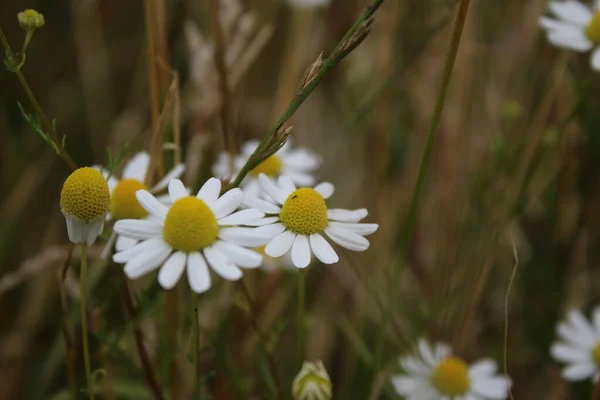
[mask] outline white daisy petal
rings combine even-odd
[[[269,178],[265,175],[261,173],[258,177],[258,181],[262,189],[272,198],[279,204],[283,204],[287,198],[284,192],[278,188],[276,184]]]
[[[179,179],[172,179],[168,185],[168,190],[171,201],[174,203],[178,200],[189,195],[187,190],[183,184]]]
[[[594,375],[597,371],[597,367],[591,362],[590,363],[574,364],[570,365],[563,369],[561,374],[563,378],[569,381],[580,381],[588,378]]]
[[[596,334],[593,328],[585,317],[580,311],[576,310],[572,310],[568,312],[567,318],[572,325],[577,329],[580,334],[584,335],[590,343],[596,343]]]
[[[424,386],[428,385],[430,383],[425,379],[421,378],[417,378],[410,376],[396,376],[392,378],[392,383],[397,393],[404,396],[409,395],[415,391],[420,389]]]
[[[593,325],[597,333],[598,332],[600,335],[600,306],[598,306],[594,308],[592,312],[592,317]]]
[[[333,264],[338,262],[339,258],[335,251],[329,243],[319,234],[313,234],[309,236],[311,250],[319,260],[325,264]]]
[[[560,337],[564,340],[574,345],[574,346],[586,349],[592,348],[595,344],[595,340],[584,334],[571,325],[564,322],[560,322],[557,328],[557,332]]]
[[[323,182],[314,187],[315,192],[316,191],[324,197],[322,198],[329,199],[333,194],[335,189],[333,185],[334,184],[332,184],[328,182]]]
[[[572,346],[560,343],[556,343],[551,346],[550,351],[552,356],[556,359],[563,362],[570,363],[586,363],[592,360],[592,356],[590,350]]]
[[[179,251],[174,253],[169,257],[161,268],[158,275],[158,281],[161,286],[165,289],[170,289],[174,287],[179,280],[184,270],[186,265],[187,258],[187,254]]]
[[[251,208],[255,208],[268,214],[280,214],[281,208],[267,201],[246,194],[243,203],[246,207]]]
[[[211,285],[211,279],[205,259],[199,252],[193,252],[188,255],[187,266],[187,272],[188,282],[192,290],[196,293],[202,293],[209,289]]]
[[[502,400],[506,399],[508,390],[510,387],[510,381],[503,377],[497,377],[493,378],[476,379],[472,381],[471,385],[474,392],[488,399],[497,400]]]
[[[264,218],[261,218],[256,220],[252,220],[244,222],[244,225],[249,226],[253,226],[260,227],[266,225],[271,225],[279,221],[281,219],[278,217],[268,217]]]
[[[490,359],[481,359],[470,366],[469,371],[469,375],[472,380],[490,376],[496,373],[497,367],[496,362]]]
[[[255,229],[255,231],[264,234],[268,235],[271,239],[285,231],[285,228],[282,223],[274,223],[270,225],[261,226]]]
[[[244,198],[244,194],[241,189],[235,188],[230,190],[221,196],[216,202],[209,204],[214,213],[216,218],[219,219],[224,217],[230,214],[240,206]]]
[[[297,171],[285,170],[284,173],[291,178],[294,183],[299,186],[304,187],[309,187],[313,185],[315,181],[314,177],[311,175],[304,173],[302,173]]]
[[[140,152],[135,155],[124,167],[122,175],[123,179],[135,179],[141,182],[144,182],[148,169],[150,161],[150,155],[146,152]]]
[[[234,244],[219,240],[213,246],[219,250],[235,263],[237,265],[244,268],[258,268],[262,263],[262,255],[252,250]]]
[[[307,236],[303,235],[297,235],[292,246],[292,251],[291,253],[292,261],[296,267],[301,268],[306,268],[310,264],[311,258],[311,253],[309,243]]]
[[[241,148],[242,153],[248,156],[249,156],[255,151],[258,146],[260,142],[257,140],[249,140],[242,145]]]
[[[290,231],[283,231],[283,232],[274,237],[265,247],[265,253],[272,257],[279,257],[285,254],[293,245],[296,234]]]
[[[124,270],[125,274],[131,279],[136,279],[147,274],[148,273],[157,268],[162,264],[172,251],[172,249],[168,244],[161,240],[159,241],[155,247],[151,248],[129,260],[125,265]]]
[[[575,51],[584,52],[589,51],[593,47],[593,43],[582,34],[584,33],[569,33],[565,31],[553,31],[548,34],[548,41],[558,47],[570,49]]]
[[[595,71],[600,71],[600,47],[597,47],[592,53],[590,61],[592,69],[597,70]]]
[[[219,250],[213,246],[212,247],[208,247],[203,250],[204,255],[208,263],[215,272],[224,279],[232,281],[238,280],[243,276],[241,269],[237,266]]]
[[[428,368],[420,359],[410,356],[401,359],[400,362],[401,365],[404,370],[412,375],[423,376],[427,376],[431,373],[430,368]]]
[[[154,237],[162,236],[162,226],[154,222],[145,220],[129,219],[117,221],[114,226],[114,231],[121,235],[132,239],[141,240],[145,240]]]
[[[116,251],[119,252],[129,249],[136,245],[139,241],[136,239],[131,238],[121,235],[119,235],[116,241],[115,248]]]
[[[572,0],[565,1],[554,1],[550,2],[549,7],[552,13],[559,18],[577,25],[584,27],[588,25],[593,16],[591,10],[586,6],[578,1]]]
[[[444,343],[438,343],[435,345],[434,354],[434,358],[436,362],[441,362],[452,354],[452,351],[450,346]]]
[[[263,231],[259,230],[264,227],[255,228],[233,227],[219,229],[218,237],[226,241],[245,247],[257,247],[265,245],[273,236]]]
[[[288,153],[285,158],[285,162],[286,166],[296,169],[305,170],[312,170],[317,168],[321,163],[320,158],[312,153],[304,149],[297,149]]]
[[[581,28],[570,23],[546,17],[541,17],[539,20],[539,26],[549,31],[563,32],[564,30],[566,34],[576,34],[581,31]]]
[[[431,365],[435,364],[435,360],[433,352],[429,344],[426,340],[422,339],[421,338],[418,342],[418,348],[421,355],[424,361],[430,365]]]
[[[141,206],[153,216],[163,221],[164,221],[168,212],[168,208],[164,205],[159,202],[153,195],[148,192],[144,190],[138,190],[136,193],[136,197]]]
[[[354,223],[358,222],[364,218],[368,215],[368,210],[364,209],[351,210],[339,209],[328,209],[328,219],[334,221]]]
[[[208,204],[211,204],[217,201],[221,190],[221,180],[214,178],[210,178],[201,188],[196,197]]]
[[[369,235],[373,233],[378,230],[379,224],[361,223],[348,223],[332,221],[328,225],[332,227],[337,228],[344,229],[357,234],[363,236]]]
[[[234,225],[241,225],[246,224],[247,221],[258,220],[264,218],[264,213],[256,209],[246,209],[231,214],[225,217],[218,220],[218,224],[221,226]]]
[[[157,183],[151,188],[151,192],[154,193],[159,192],[166,188],[172,179],[178,179],[182,175],[185,170],[185,164],[179,164],[170,171]]]
[[[285,194],[286,198],[293,192],[297,189],[293,181],[287,176],[282,175],[278,178],[277,183],[282,192]]]
[[[368,248],[370,244],[368,240],[361,236],[357,234],[350,231],[339,228],[329,227],[325,228],[325,232],[329,238],[339,245],[353,251],[364,251]]]
[[[125,263],[138,255],[150,250],[159,246],[165,241],[160,237],[156,237],[141,242],[133,247],[123,251],[115,253],[113,256],[113,261],[120,264]]]

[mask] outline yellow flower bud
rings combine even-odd
[[[23,30],[34,30],[41,27],[45,24],[44,16],[36,10],[30,9],[26,9],[25,11],[19,12],[17,16],[19,24]]]

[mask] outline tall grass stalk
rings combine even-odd
[[[305,303],[306,269],[298,269],[298,294],[297,327],[298,335],[297,346],[297,364],[299,367],[302,363],[305,349]]]
[[[438,129],[445,103],[447,91],[452,74],[469,8],[470,0],[461,0],[454,25],[449,48],[446,58],[442,79],[438,93],[420,165],[416,184],[412,196],[407,218],[402,231],[400,239],[398,262],[393,270],[391,282],[393,286],[390,291],[390,300],[388,305],[385,309],[381,328],[379,330],[376,342],[373,384],[375,384],[377,374],[380,368],[382,355],[385,339],[385,334],[393,317],[393,307],[396,305],[399,281],[405,264],[405,259],[408,252],[426,180],[434,147],[438,136]]]
[[[86,242],[81,245],[81,260],[80,283],[80,308],[82,332],[82,343],[84,359],[86,381],[88,397],[90,400],[94,400],[94,391],[91,370],[91,366],[89,350],[88,335],[87,304],[87,260],[88,246]]]
[[[200,355],[199,352],[200,330],[198,315],[198,295],[192,291],[191,296],[191,309],[193,329],[193,342],[192,344],[193,360],[194,388],[194,398],[197,400],[201,400],[201,384],[199,363],[199,359]]]

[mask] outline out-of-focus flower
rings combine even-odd
[[[63,185],[60,197],[60,204],[61,210],[66,219],[68,235],[71,242],[79,244],[85,243],[89,245],[93,244],[97,237],[102,231],[105,218],[109,210],[110,204],[110,192],[106,181],[97,169],[89,167],[84,167],[76,170],[67,178]]]
[[[263,245],[269,240],[269,236],[253,228],[239,226],[248,224],[265,216],[261,211],[252,209],[236,211],[243,201],[244,195],[241,189],[235,188],[219,196],[221,189],[221,181],[212,177],[202,187],[196,196],[190,196],[181,181],[177,179],[171,180],[168,187],[173,205],[165,206],[146,190],[137,190],[136,195],[140,205],[153,217],[147,220],[139,219],[127,219],[117,221],[114,228],[117,233],[141,242],[131,248],[114,254],[113,258],[115,262],[125,264],[124,271],[130,279],[136,279],[149,273],[159,267],[158,281],[163,288],[169,289],[175,286],[185,269],[191,289],[198,294],[210,289],[211,281],[208,266],[224,279],[232,281],[240,279],[242,275],[241,268],[256,268],[261,265],[262,255],[245,247],[255,247]]]
[[[474,399],[483,400],[506,400],[511,383],[504,377],[496,374],[497,367],[496,362],[490,359],[482,359],[469,366],[465,361],[453,355],[450,346],[442,343],[435,344],[432,348],[426,340],[420,339],[418,347],[419,355],[403,357],[400,362],[405,374],[392,377],[392,383],[398,394],[412,400],[470,400]]]
[[[293,381],[292,388],[292,395],[294,400],[327,400],[332,398],[332,385],[328,374],[322,362],[319,360],[313,363],[306,361],[304,362],[300,371]]]
[[[265,218],[254,223],[261,225],[258,229],[267,233],[274,238],[265,246],[265,253],[272,257],[281,257],[291,249],[291,258],[294,265],[299,268],[305,268],[310,264],[312,253],[324,264],[338,263],[339,258],[336,252],[323,236],[324,234],[340,246],[355,251],[364,251],[371,245],[364,236],[374,233],[378,228],[378,224],[357,223],[368,215],[367,209],[350,210],[340,209],[328,209],[325,200],[333,195],[334,188],[331,183],[323,182],[312,188],[297,188],[288,176],[280,176],[276,182],[261,172],[258,177],[261,189],[268,195],[268,199],[264,200],[247,195],[243,205],[261,210],[266,214]]]
[[[45,22],[43,14],[42,14],[37,11],[33,9],[27,9],[18,13],[17,16],[18,21],[21,28],[27,31],[34,30],[44,26]]]
[[[565,48],[580,52],[587,52],[594,49],[591,56],[591,65],[594,70],[600,70],[600,0],[594,0],[593,9],[578,1],[572,0],[564,1],[551,1],[549,5],[549,10],[556,18],[541,17],[539,21],[541,26],[546,32],[548,41],[558,47]]]
[[[566,363],[565,367],[562,371],[563,378],[569,381],[579,381],[584,379],[597,377],[600,360],[600,307],[596,307],[592,314],[593,324],[590,324],[581,312],[577,310],[568,311],[567,320],[559,323],[557,327],[557,333],[561,340],[553,344],[551,348],[551,354],[557,360]]]
[[[331,0],[287,0],[290,5],[294,7],[309,9],[322,8],[329,6],[331,2]]]

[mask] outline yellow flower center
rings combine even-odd
[[[600,12],[596,12],[598,13],[595,13],[592,19],[586,28],[585,32],[588,38],[593,42],[597,44],[600,44]]]
[[[249,173],[257,177],[261,172],[268,176],[278,176],[282,169],[283,164],[281,158],[276,155],[272,155],[257,166]]]
[[[316,190],[309,188],[300,188],[289,195],[282,207],[280,214],[280,218],[283,225],[289,230],[297,234],[308,235],[321,232],[326,228],[328,224],[327,209],[324,198]]]
[[[137,219],[145,217],[149,213],[137,202],[136,193],[139,190],[147,190],[147,187],[139,181],[135,179],[122,179],[113,190],[111,196],[111,210],[112,216],[116,219]]]
[[[212,244],[216,241],[218,233],[218,225],[216,217],[209,207],[201,200],[195,197],[187,196],[176,201],[171,207],[166,217],[163,230],[163,236],[166,242],[170,244],[174,249],[186,252],[191,252],[198,251]]]
[[[468,374],[468,369],[466,363],[459,358],[450,356],[435,367],[432,376],[432,383],[435,388],[444,395],[449,396],[460,396],[465,394],[468,390],[470,386],[470,380]]]
[[[592,353],[594,362],[596,363],[596,365],[600,366],[600,342],[598,342],[594,348]]]
[[[67,178],[63,185],[60,198],[60,204],[62,212],[83,221],[88,222],[104,217],[108,211],[110,206],[110,192],[106,181],[100,172],[95,169],[88,167],[84,167],[76,170]]]

